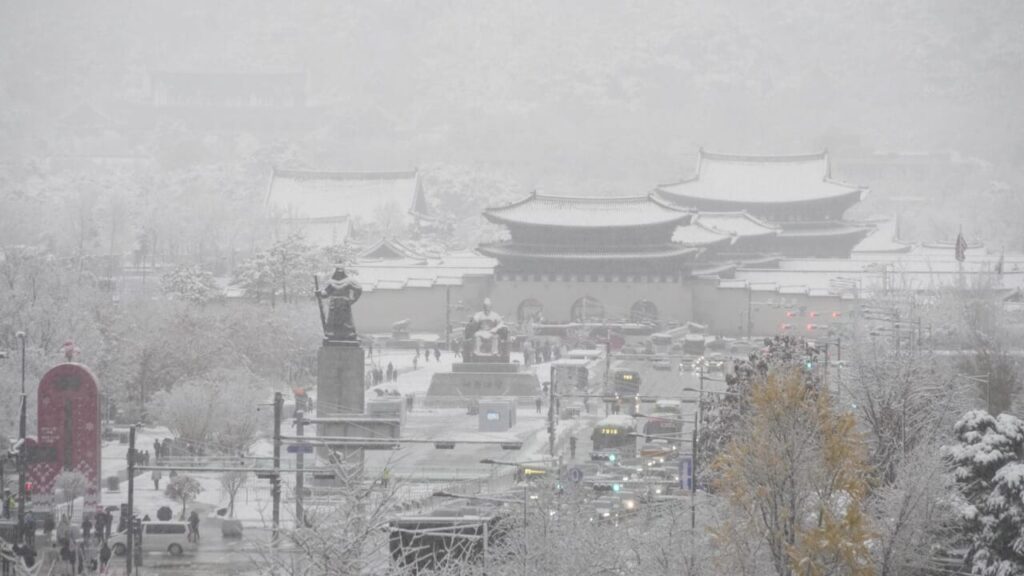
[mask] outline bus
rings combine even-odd
[[[591,437],[592,442],[591,461],[614,461],[624,458],[636,458],[637,449],[636,426],[633,418],[626,415],[610,415],[601,420],[594,426]]]
[[[669,437],[675,439],[680,437],[683,431],[682,410],[682,403],[678,400],[661,399],[656,401],[654,408],[644,426],[644,435]]]
[[[639,395],[641,384],[641,377],[639,372],[634,370],[617,369],[612,371],[612,381],[614,393],[620,397],[635,397]]]

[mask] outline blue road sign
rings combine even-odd
[[[312,444],[293,444],[286,447],[287,453],[299,454],[297,453],[308,454],[313,453],[313,448]]]
[[[693,465],[692,456],[684,456],[680,459],[679,466],[679,484],[680,488],[687,491],[692,490],[693,480]]]
[[[575,483],[580,483],[584,477],[584,473],[582,469],[578,467],[574,467],[569,469],[568,476],[570,480]]]

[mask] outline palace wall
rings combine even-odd
[[[558,280],[551,280],[542,275],[512,275],[505,274],[495,280],[491,298],[495,310],[511,321],[515,321],[520,305],[525,301],[534,300],[542,304],[544,317],[547,322],[570,322],[573,305],[586,296],[596,299],[604,307],[604,317],[610,320],[629,319],[634,304],[645,300],[653,304],[657,310],[658,321],[662,323],[683,323],[692,319],[692,289],[689,283],[676,277],[656,277],[654,282],[650,277],[645,281],[610,281],[592,276],[560,276]],[[580,278],[593,278],[588,281]]]

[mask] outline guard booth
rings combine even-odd
[[[479,400],[479,432],[501,432],[508,431],[516,422],[516,398],[484,398]]]

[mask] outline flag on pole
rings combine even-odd
[[[963,237],[962,233],[958,233],[955,245],[955,257],[958,262],[964,262],[966,258],[967,243]]]

